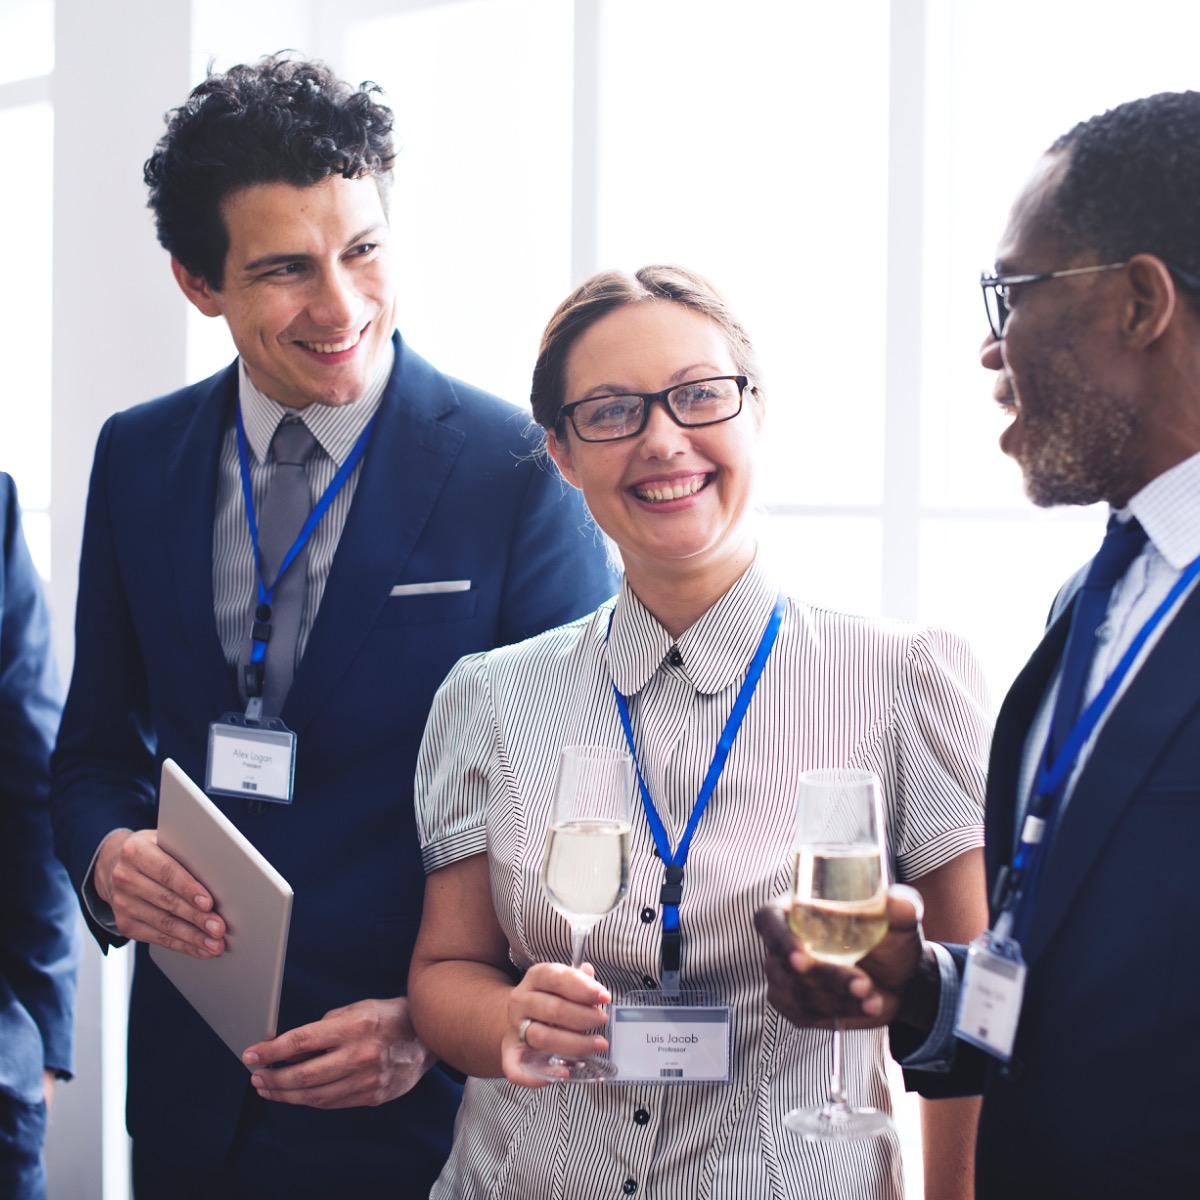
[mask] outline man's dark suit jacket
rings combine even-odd
[[[1200,968],[1191,940],[1200,925],[1200,591],[1180,608],[1103,727],[1063,814],[1041,874],[1022,950],[1029,969],[1012,1065],[1006,1067],[960,1042],[953,1073],[906,1072],[907,1083],[928,1097],[983,1091],[976,1174],[977,1197],[1195,1198],[1200,1194]],[[999,714],[991,753],[986,810],[986,855],[989,889],[1014,850],[1017,784],[1026,736],[1063,652],[1072,606],[1065,607],[1015,682]]]
[[[279,1020],[281,1033],[354,1001],[402,995],[421,912],[424,882],[412,807],[415,758],[432,696],[450,667],[465,653],[525,638],[592,610],[615,586],[577,495],[532,456],[526,417],[512,406],[437,372],[396,338],[396,360],[314,626],[281,716],[299,738],[293,803],[252,814],[240,800],[220,800],[223,809],[293,886],[295,898]],[[99,437],[90,488],[81,563],[75,667],[54,762],[54,810],[58,850],[80,888],[101,840],[114,829],[153,827],[160,763],[169,756],[203,782],[209,722],[242,706],[218,638],[213,605],[213,530],[220,447],[238,396],[236,364],[214,378],[109,418]],[[248,1090],[248,1073],[159,972],[140,943],[131,1000],[127,1120],[132,1136],[201,1170],[216,1169],[229,1150]],[[426,1195],[446,1155],[460,1090],[441,1070],[432,1070],[409,1094],[380,1107],[329,1111],[257,1101],[284,1161],[277,1194],[290,1195],[335,1160],[354,1163],[391,1195]],[[469,591],[391,597],[394,585],[470,579]],[[102,947],[117,941],[92,922]]]
[[[9,476],[0,473],[0,807],[0,1195],[23,1194],[16,1179],[39,1173],[44,1070],[70,1073],[73,1059],[73,1018],[78,952],[77,911],[67,874],[54,855],[49,802],[49,759],[62,704],[51,645],[49,620],[39,580],[23,536],[15,488]]]

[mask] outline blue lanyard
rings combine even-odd
[[[304,547],[331,504],[363,456],[378,413],[373,415],[356,441],[350,453],[313,508],[281,563],[275,578],[269,588],[264,585],[257,524],[251,487],[247,443],[240,403],[236,411],[236,429],[241,481],[255,563],[258,603],[251,634],[252,640],[250,664],[258,669],[247,682],[247,690],[252,699],[262,696],[263,668],[267,641],[269,637],[271,615],[270,606],[275,586]]]
[[[668,836],[645,783],[638,761],[627,699],[613,683],[613,694],[636,772],[643,805],[655,844],[665,868],[665,879],[660,895],[663,914],[662,971],[664,992],[675,994],[679,991],[682,937],[679,915],[685,866],[692,838],[724,768],[728,756],[776,640],[786,606],[786,597],[780,592],[748,671],[720,737],[712,760],[679,845],[672,854]]]
[[[993,898],[994,907],[1005,919],[1005,930],[1017,919],[1020,923],[1018,936],[1024,931],[1040,867],[1063,807],[1067,783],[1082,752],[1104,716],[1146,642],[1200,573],[1200,557],[1186,567],[1165,598],[1142,626],[1095,697],[1085,707],[1063,743],[1057,756],[1050,761],[1050,736],[1044,747],[1033,798],[1023,824],[1020,842],[1010,866],[1001,868]]]

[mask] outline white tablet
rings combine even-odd
[[[170,758],[162,766],[158,820],[158,844],[206,887],[227,927],[225,952],[213,959],[202,960],[152,944],[149,956],[239,1059],[248,1046],[276,1036],[279,1003],[293,897],[292,888],[242,833]]]

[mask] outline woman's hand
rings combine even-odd
[[[476,1078],[504,1078],[533,1089],[549,1082],[525,1072],[519,1062],[526,1046],[574,1057],[607,1049],[606,1039],[591,1032],[603,1027],[607,1018],[602,1006],[612,1001],[610,993],[597,981],[590,963],[577,970],[561,963],[536,963],[517,981],[508,942],[493,909],[487,856],[481,853],[438,869],[427,876],[424,914],[410,969],[408,994],[414,1026],[422,1042],[447,1063]]]
[[[526,1047],[568,1057],[581,1057],[606,1051],[609,1045],[603,1036],[590,1032],[606,1025],[607,1015],[602,1006],[611,1002],[611,993],[596,981],[591,963],[584,963],[580,971],[559,963],[538,963],[531,967],[509,995],[507,1007],[508,1024],[502,1040],[501,1057],[504,1074],[512,1082],[531,1088],[544,1087],[549,1081],[529,1073],[520,1064]]]

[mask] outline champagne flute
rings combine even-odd
[[[628,888],[633,781],[632,760],[626,752],[606,746],[567,746],[560,753],[556,790],[546,834],[540,882],[551,905],[571,923],[572,966],[578,970],[583,961],[585,944],[590,930],[622,901]],[[573,1058],[528,1048],[522,1055],[522,1067],[536,1076],[557,1081],[588,1083],[610,1079],[618,1073],[611,1061],[593,1056]]]
[[[793,881],[788,925],[814,959],[847,967],[859,961],[886,935],[887,862],[879,780],[872,772],[844,769],[806,771],[800,775],[793,852]],[[836,1018],[832,1030],[832,1061],[828,1098],[821,1107],[792,1110],[783,1120],[789,1130],[810,1139],[859,1139],[879,1136],[892,1126],[887,1114],[871,1107],[852,1107],[845,1095],[842,1076],[842,1033]]]

